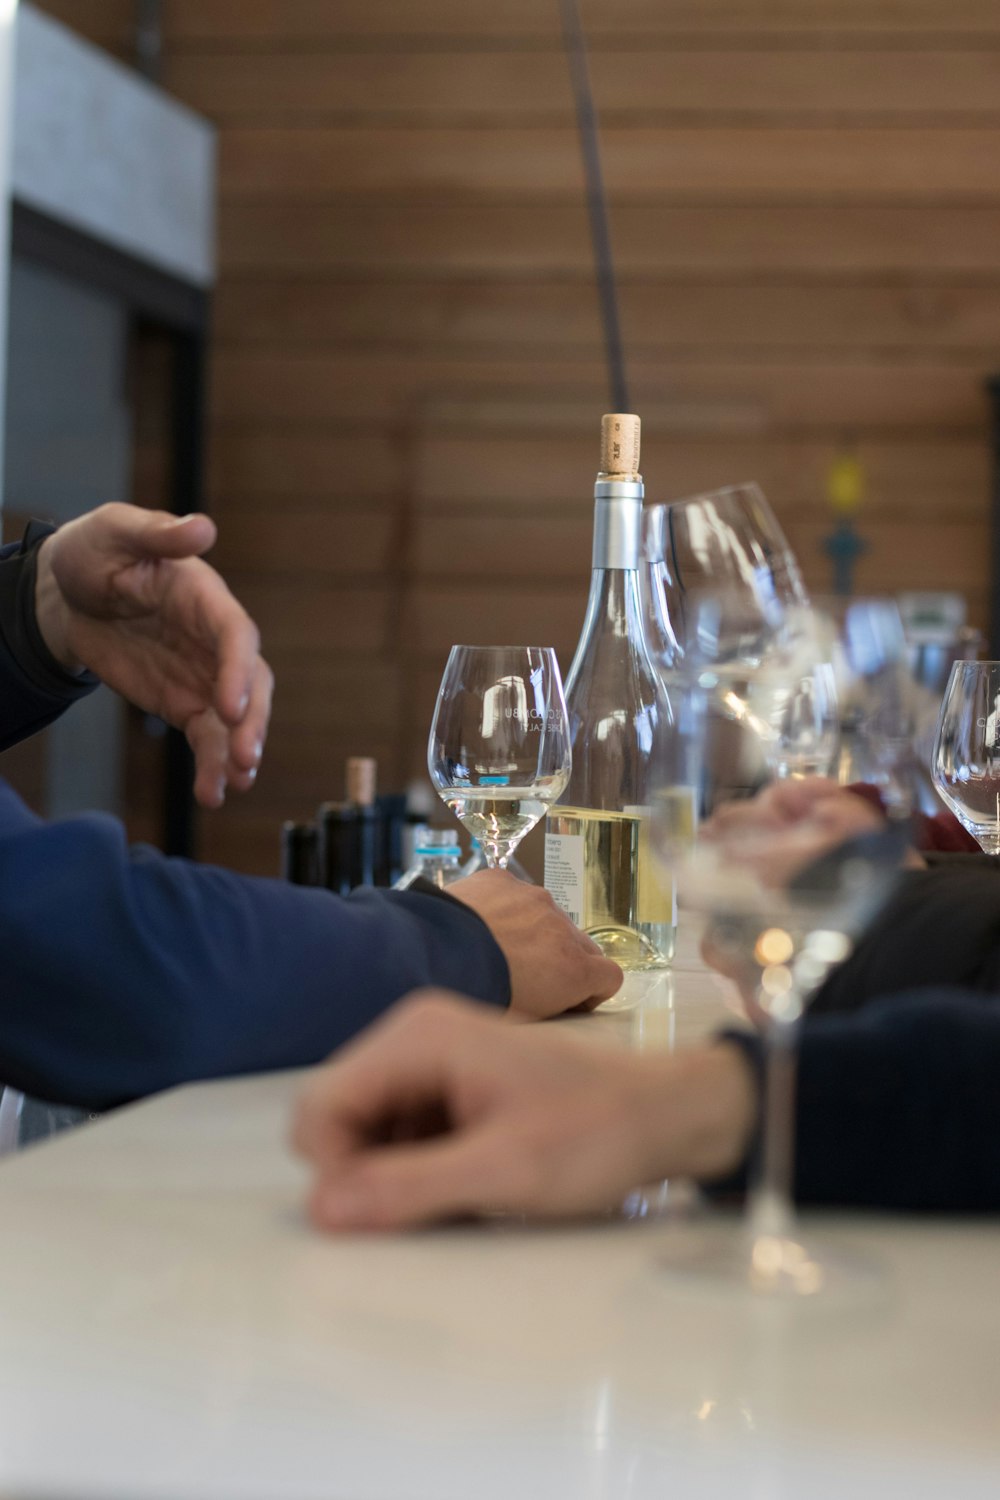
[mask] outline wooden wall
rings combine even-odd
[[[211,409],[211,502],[223,532],[219,560],[258,618],[279,682],[269,760],[252,798],[203,823],[205,853],[252,870],[273,869],[277,821],[338,792],[346,753],[375,752],[393,784],[421,769],[429,710],[446,649],[455,640],[551,640],[568,659],[580,623],[587,576],[597,421],[607,401],[580,165],[554,0],[165,0],[166,86],[219,124],[221,153],[220,264]],[[825,473],[845,443],[854,444],[868,471],[861,589],[961,588],[981,624],[988,578],[988,457],[983,379],[1000,365],[1000,5],[985,0],[582,0],[605,146],[634,407],[644,416],[644,470],[654,499],[754,476],[765,486],[816,588],[827,587]],[[128,49],[131,0],[49,0],[43,7],[121,54]]]

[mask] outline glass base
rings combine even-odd
[[[704,1287],[728,1288],[757,1297],[789,1300],[870,1295],[881,1287],[883,1279],[878,1263],[853,1250],[829,1245],[798,1233],[753,1236],[746,1230],[723,1226],[687,1229],[679,1226],[658,1253],[658,1265],[668,1273],[703,1283]]]
[[[673,952],[676,928],[667,929],[671,935],[669,945],[664,930],[658,926],[650,929],[650,935],[636,929],[609,925],[584,929],[589,937],[596,942],[605,956],[615,961],[625,972],[644,972],[650,970],[668,968]]]

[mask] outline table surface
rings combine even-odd
[[[868,1254],[882,1270],[873,1287],[854,1297],[775,1302],[670,1274],[659,1261],[665,1244],[692,1229],[657,1215],[554,1229],[496,1224],[390,1237],[321,1238],[302,1219],[303,1171],[283,1147],[297,1075],[284,1074],[175,1090],[0,1164],[0,1494],[8,1500],[148,1500],[535,1500],[663,1500],[882,1497],[997,1497],[1000,1487],[1000,1231],[995,1224],[830,1217],[808,1221],[831,1242]],[[682,957],[679,966],[621,1014],[578,1023],[597,1039],[664,1047],[718,1022],[726,988]]]

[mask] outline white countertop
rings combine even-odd
[[[180,1089],[0,1163],[0,1496],[117,1500],[536,1500],[827,1500],[866,1497],[994,1499],[1000,1492],[1000,1227],[983,1224],[832,1218],[820,1224],[825,1238],[869,1252],[884,1268],[877,1290],[853,1301],[775,1303],[670,1277],[657,1262],[661,1245],[684,1227],[648,1220],[543,1230],[496,1224],[392,1238],[325,1239],[309,1229],[299,1211],[305,1176],[283,1147],[296,1074]],[[671,1033],[696,1034],[720,1011],[721,987],[684,967],[632,1013],[592,1023],[591,1034],[665,1044]]]

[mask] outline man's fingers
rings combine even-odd
[[[138,559],[145,557],[168,559],[180,559],[200,556],[213,546],[217,536],[215,524],[207,515],[196,513],[179,518],[164,511],[147,511],[133,507],[122,506],[120,515],[116,518],[119,541]]]
[[[459,1129],[459,1133],[401,1145],[371,1147],[320,1176],[310,1196],[310,1213],[314,1222],[323,1229],[367,1231],[392,1230],[479,1211],[488,1203],[503,1199],[501,1185],[509,1175],[506,1160],[517,1155],[497,1132]]]
[[[254,667],[248,704],[241,722],[232,729],[230,737],[230,779],[240,790],[246,790],[253,783],[261,758],[269,724],[275,678],[268,665],[258,656]]]
[[[247,713],[251,702],[259,660],[260,639],[257,627],[220,579],[220,586],[211,602],[213,617],[210,622],[214,628],[217,656],[215,706],[223,720],[233,726],[241,724]]]
[[[591,968],[593,975],[591,994],[587,1003],[595,1005],[613,997],[620,989],[624,981],[624,972],[617,963],[602,956],[591,961]]]
[[[465,1035],[484,1025],[500,1025],[499,1017],[480,1017],[471,1003],[442,992],[417,992],[394,1008],[358,1038],[341,1048],[332,1062],[312,1076],[300,1097],[293,1126],[292,1143],[298,1153],[317,1160],[342,1159],[386,1123],[422,1112],[430,1104],[447,1103],[453,1061]]]
[[[186,726],[186,737],[194,755],[196,768],[194,790],[196,800],[203,808],[216,809],[223,804],[228,781],[229,745],[230,732],[213,710],[209,709],[192,717]]]

